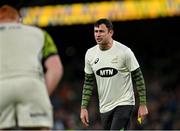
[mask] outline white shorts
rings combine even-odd
[[[18,78],[12,78],[0,80],[0,129],[7,128],[11,128],[16,126],[21,127],[47,127],[51,128],[53,125],[53,117],[52,106],[45,86],[44,81],[38,78],[26,77],[20,77]]]

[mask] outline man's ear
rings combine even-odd
[[[111,30],[108,32],[112,35],[115,33],[113,32],[115,31]]]

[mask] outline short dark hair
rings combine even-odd
[[[109,30],[113,30],[113,25],[111,21],[105,18],[101,18],[103,19],[99,19],[99,20],[95,22],[94,27],[99,27],[99,25],[103,24],[107,25],[106,26]]]

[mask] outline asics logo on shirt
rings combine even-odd
[[[96,74],[102,77],[111,77],[117,74],[118,71],[116,71],[118,70],[113,68],[107,67],[103,68],[102,68],[96,71]]]
[[[95,62],[94,60],[94,64],[97,64],[99,60],[99,58],[96,58]]]

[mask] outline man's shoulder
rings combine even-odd
[[[43,33],[43,30],[40,28],[35,26],[22,24],[23,23],[10,22],[8,23],[6,23],[0,24],[0,27],[3,31],[3,29],[12,30],[22,31],[27,32],[31,32],[36,33],[34,32]]]
[[[86,54],[86,58],[90,59],[91,58],[95,55],[98,47],[98,45],[96,45],[92,47],[88,49],[87,48]]]
[[[41,28],[34,26],[30,25],[26,25],[22,24],[21,26],[24,28],[28,28],[27,29],[36,31],[43,32]]]
[[[92,47],[87,50],[87,52],[94,52],[96,49],[97,51],[98,45],[96,45]]]
[[[114,44],[116,45],[116,48],[120,49],[118,50],[126,51],[130,49],[129,47],[124,44],[123,44],[120,42],[114,40]]]

